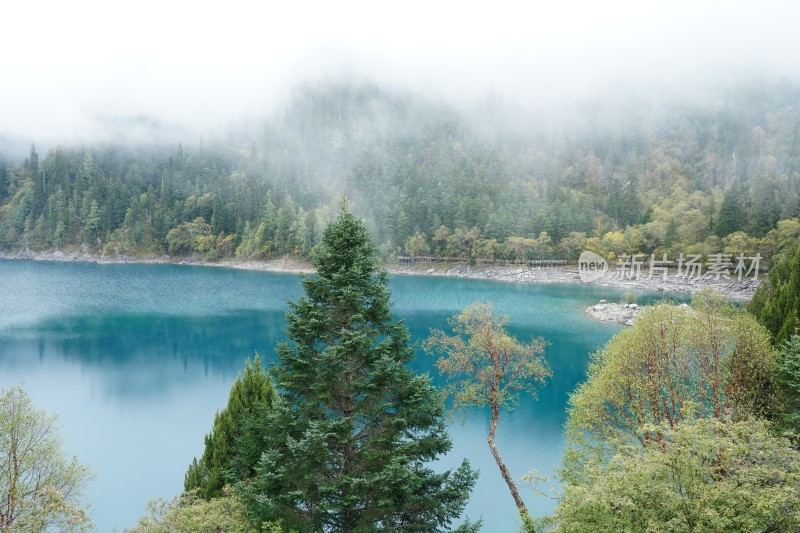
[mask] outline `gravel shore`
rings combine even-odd
[[[590,284],[625,288],[669,292],[697,293],[708,287],[713,287],[731,300],[742,301],[749,301],[756,289],[760,285],[761,279],[746,278],[741,281],[722,278],[718,280],[712,278],[694,279],[686,279],[676,276],[668,276],[666,282],[662,277],[650,278],[643,276],[638,279],[618,278],[614,272],[610,271]],[[412,268],[395,268],[389,270],[397,274],[434,275],[465,278],[486,279],[525,283],[583,283],[576,267],[539,267],[535,268],[493,267],[475,267],[467,265],[458,265],[447,268],[422,268],[418,265]]]
[[[188,257],[172,257],[167,255],[147,257],[131,256],[120,254],[114,256],[94,254],[83,251],[67,252],[56,250],[54,251],[22,251],[14,253],[0,252],[0,259],[44,261],[69,262],[87,262],[101,264],[171,264],[216,267],[275,272],[298,273],[312,273],[314,270],[311,264],[289,258],[259,261],[253,260],[237,260],[233,259],[218,261],[210,261]]]
[[[212,262],[194,258],[176,258],[165,255],[154,257],[136,257],[121,255],[112,256],[93,254],[83,250],[68,252],[56,250],[43,252],[22,251],[11,253],[0,252],[0,259],[33,260],[41,261],[90,262],[105,264],[120,263],[179,264],[277,272],[312,273],[314,268],[308,263],[287,258],[262,261],[233,259]],[[510,267],[474,266],[466,264],[449,265],[415,265],[410,267],[388,266],[390,274],[407,275],[424,275],[493,280],[523,283],[582,283],[576,267],[536,267],[532,268]],[[656,291],[694,293],[709,287],[714,288],[730,299],[738,301],[749,301],[762,279],[745,278],[741,281],[721,278],[685,279],[674,276],[651,278],[628,279],[616,277],[614,272],[608,272],[602,277],[590,283],[597,285]]]

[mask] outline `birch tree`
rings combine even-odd
[[[491,420],[487,441],[493,456],[517,506],[525,528],[532,532],[533,526],[529,513],[516,485],[495,444],[495,438],[501,410],[515,407],[522,392],[535,396],[538,388],[550,377],[551,371],[543,355],[546,342],[541,338],[535,338],[526,344],[521,342],[506,332],[505,325],[509,318],[505,316],[493,314],[493,305],[489,302],[472,304],[461,313],[447,320],[455,333],[451,335],[435,329],[423,345],[430,354],[441,354],[436,364],[439,371],[451,380],[447,390],[454,401],[454,408],[481,407],[488,406],[491,410]]]
[[[33,533],[55,530],[66,532],[90,531],[93,527],[82,499],[84,489],[92,477],[91,472],[74,458],[70,460],[63,451],[55,423],[56,417],[34,407],[30,398],[20,386],[0,392],[0,533],[22,532]]]

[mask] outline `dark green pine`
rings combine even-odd
[[[234,479],[230,479],[233,459],[238,456],[237,443],[244,431],[245,424],[257,409],[269,408],[277,397],[271,382],[261,366],[260,357],[256,353],[252,365],[248,359],[243,375],[238,376],[231,389],[226,407],[215,415],[212,430],[205,438],[205,447],[201,460],[194,459],[186,473],[184,487],[186,491],[197,490],[198,495],[206,499],[222,496],[224,485],[233,481],[252,476],[256,460],[252,460],[247,468],[240,466]]]
[[[766,327],[773,336],[775,343],[780,344],[799,332],[800,324],[800,241],[793,246],[784,250],[773,259],[768,276],[756,292],[748,305],[748,310],[756,316],[760,323]]]
[[[465,460],[457,470],[438,473],[426,465],[451,449],[451,441],[444,424],[442,398],[427,376],[413,374],[406,364],[414,357],[405,325],[392,319],[386,273],[377,269],[375,251],[363,222],[354,217],[343,202],[337,219],[328,226],[313,258],[318,275],[303,278],[305,295],[292,304],[287,317],[289,342],[277,347],[279,363],[273,370],[280,397],[272,410],[264,410],[250,429],[262,433],[255,438],[263,453],[254,479],[239,485],[243,499],[256,523],[280,520],[285,527],[305,531],[442,531],[461,514],[477,476]]]

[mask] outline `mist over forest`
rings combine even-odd
[[[261,119],[255,117],[195,138],[186,129],[161,131],[163,124],[145,116],[104,119],[109,131],[129,133],[114,140],[57,144],[41,150],[34,138],[24,157],[6,150],[0,180],[0,248],[7,251],[64,249],[106,254],[195,256],[208,259],[241,258],[308,257],[342,195],[349,197],[354,212],[364,218],[385,260],[401,255],[425,255],[476,260],[576,259],[582,249],[593,249],[607,257],[633,252],[756,253],[770,256],[784,240],[797,237],[800,208],[800,164],[797,147],[799,86],[789,79],[766,76],[716,83],[693,96],[665,91],[647,94],[621,87],[545,110],[532,110],[497,93],[466,105],[377,82],[338,80],[297,85],[282,108]]]

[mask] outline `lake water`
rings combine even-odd
[[[173,496],[182,490],[184,473],[192,458],[202,453],[203,437],[210,429],[215,411],[224,407],[232,381],[255,351],[272,360],[274,343],[282,338],[287,300],[296,298],[302,291],[297,275],[171,265],[108,265],[0,260],[0,389],[23,383],[37,406],[58,414],[66,449],[97,473],[88,493],[98,531],[120,531],[135,524],[150,498]],[[492,300],[497,310],[510,316],[509,330],[523,340],[542,335],[550,344],[545,352],[554,376],[535,401],[526,398],[513,413],[502,413],[496,443],[515,479],[534,468],[548,476],[559,466],[563,449],[562,431],[568,394],[583,377],[589,353],[601,347],[620,327],[590,320],[583,315],[585,307],[602,299],[621,301],[623,290],[589,285],[524,284],[428,277],[396,276],[391,281],[395,314],[406,321],[414,341],[427,337],[430,328],[447,328],[446,319],[476,300]],[[484,531],[515,531],[519,522],[513,501],[486,446],[489,411],[474,411],[450,424],[454,448],[441,462],[442,468],[456,465],[466,456],[481,473],[466,513],[471,519],[484,518]],[[532,513],[538,516],[552,510],[553,503],[522,487],[522,493]],[[436,376],[432,358],[420,352],[413,366]],[[663,298],[663,294],[639,293],[639,304]]]

